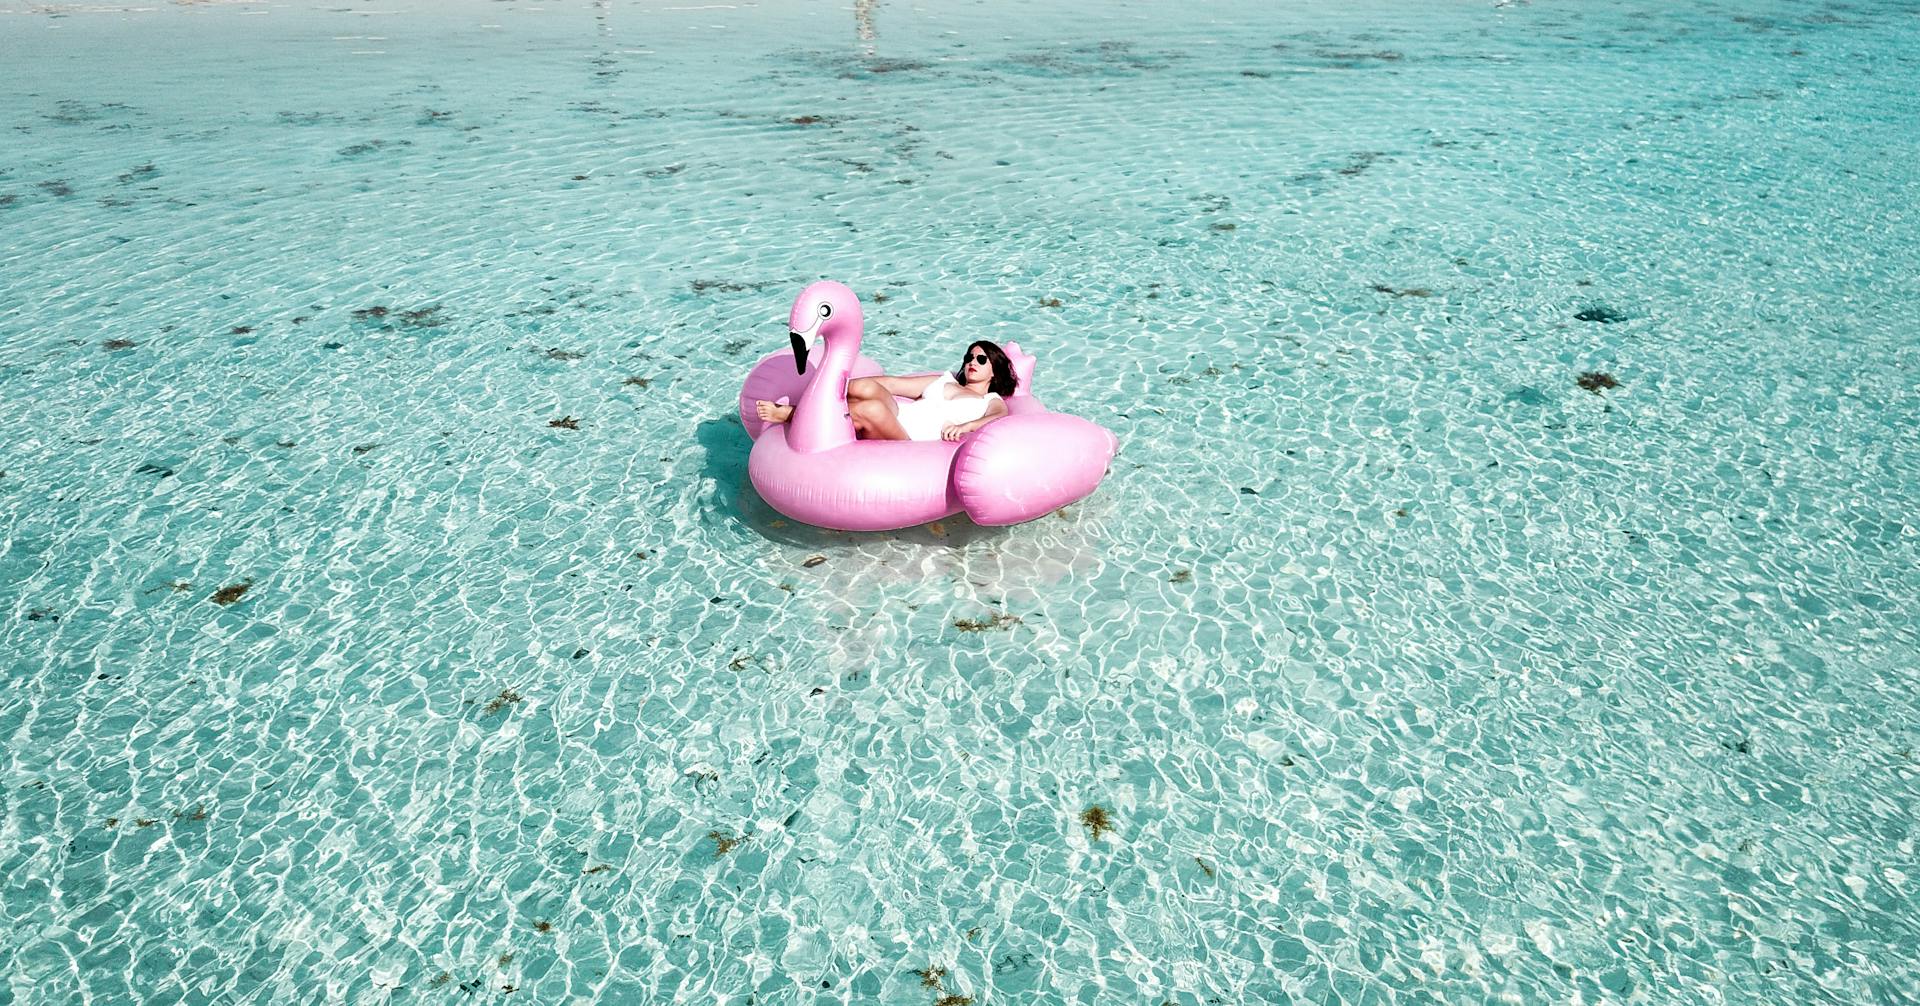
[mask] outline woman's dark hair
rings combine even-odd
[[[976,341],[968,346],[961,366],[953,375],[955,381],[963,386],[967,383],[965,375],[965,364],[972,355],[975,348],[980,349],[988,358],[993,374],[989,384],[989,391],[1005,398],[1012,395],[1017,386],[1018,380],[1009,357],[997,344],[989,341]]]

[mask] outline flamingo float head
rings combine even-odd
[[[797,372],[804,374],[809,351],[822,340],[848,332],[857,340],[863,328],[863,317],[857,295],[844,284],[831,281],[821,281],[808,285],[796,298],[790,313],[789,326]]]

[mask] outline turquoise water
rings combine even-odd
[[[262,3],[43,6],[0,0],[0,739],[0,1002],[96,1002],[1255,1003],[1887,1003],[1919,1001],[1920,607],[1920,4],[1572,3],[773,5]],[[867,298],[867,353],[896,371],[946,365],[968,338],[1016,339],[1039,356],[1038,394],[1117,431],[1122,452],[1094,497],[1028,526],[835,535],[781,522],[751,491],[733,398],[751,361],[783,347],[791,297],[826,276]]]

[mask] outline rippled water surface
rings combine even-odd
[[[1899,1003],[1920,1001],[1920,754],[1920,3],[1836,3],[798,3],[650,6],[611,2],[0,4],[0,1002],[91,1002],[1234,1003]],[[824,276],[862,293],[868,354],[896,372],[943,366],[973,337],[1034,350],[1042,399],[1114,429],[1122,450],[1095,496],[1030,525],[837,535],[784,522],[753,494],[733,396],[752,361],[783,346],[792,296]]]

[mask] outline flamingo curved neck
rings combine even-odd
[[[846,401],[846,386],[860,349],[860,333],[857,327],[850,332],[822,330],[822,339],[826,345],[826,351],[814,376],[795,403],[787,433],[789,446],[798,453],[815,453],[836,448],[853,441],[855,436]]]

